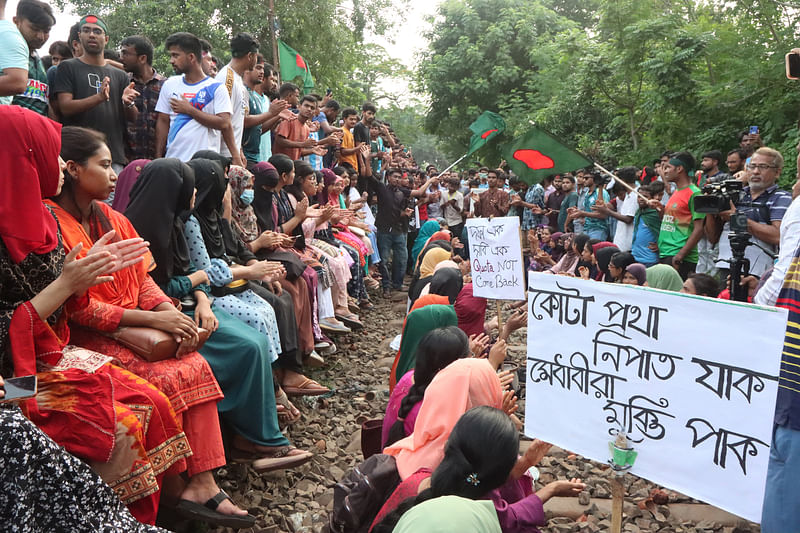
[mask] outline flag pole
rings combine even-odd
[[[468,157],[469,153],[467,153],[462,156],[449,166],[445,169],[438,173],[441,174],[447,172],[467,157]]]
[[[603,172],[612,178],[618,183],[622,185],[631,192],[634,192],[638,196],[647,202],[650,200],[644,196],[635,189],[630,185],[621,180],[612,173],[603,167],[599,164],[595,162],[594,166],[602,172]]]

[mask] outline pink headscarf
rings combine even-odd
[[[129,163],[120,173],[116,182],[114,199],[112,204],[112,208],[120,213],[124,213],[129,202],[130,196],[130,192],[146,164],[151,161],[148,159],[138,159]]]
[[[502,387],[496,372],[486,359],[467,358],[455,361],[439,372],[427,388],[415,425],[413,434],[384,449],[384,453],[395,457],[400,478],[404,480],[421,468],[435,470],[443,458],[445,444],[454,426],[460,417],[471,408],[484,405],[500,408],[502,404]]]
[[[469,283],[464,286],[458,296],[454,305],[458,319],[458,327],[468,335],[478,335],[484,332],[484,326],[487,303],[487,298],[473,296],[473,284]]]

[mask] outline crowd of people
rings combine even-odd
[[[300,467],[314,456],[291,445],[285,430],[303,418],[291,398],[334,393],[305,374],[336,356],[336,336],[364,328],[361,316],[375,307],[370,297],[407,293],[407,313],[389,377],[390,394],[377,451],[394,458],[400,479],[368,522],[372,531],[437,531],[446,516],[451,531],[532,531],[545,524],[543,505],[551,496],[574,496],[586,487],[579,479],[557,481],[537,489],[529,471],[551,447],[537,439],[518,457],[520,423],[512,373],[502,370],[509,336],[528,322],[524,301],[503,321],[487,317],[487,300],[473,295],[465,221],[472,217],[517,216],[526,239],[526,270],[724,298],[732,253],[727,237],[736,206],[709,215],[694,208],[702,186],[735,180],[743,185],[739,212],[747,219],[749,275],[740,281],[757,303],[780,306],[796,297],[786,288],[798,271],[798,205],[777,184],[784,158],[748,131],[724,161],[718,149],[703,153],[699,166],[691,153],[666,151],[650,165],[618,168],[611,176],[594,168],[552,176],[530,186],[502,165],[441,173],[432,164],[422,169],[372,103],[346,108],[331,95],[304,94],[266,62],[252,34],[233,34],[228,50],[216,54],[203,38],[179,31],[163,42],[175,75],[167,77],[153,68],[155,48],[146,35],[111,36],[102,18],[89,13],[73,26],[67,41],[53,43],[46,58],[37,55],[56,20],[51,6],[39,0],[21,0],[11,21],[0,15],[0,184],[0,379],[37,374],[37,396],[0,407],[0,515],[10,530],[57,530],[66,520],[77,530],[155,531],[159,507],[166,504],[184,517],[233,528],[250,527],[257,521],[218,487],[213,471],[231,461],[247,463],[258,473]],[[784,501],[798,458],[773,447],[763,531],[787,531],[800,508]],[[779,394],[776,440],[798,442],[797,389],[785,385]]]

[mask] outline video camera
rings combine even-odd
[[[729,179],[718,182],[709,183],[704,186],[702,190],[703,194],[699,195],[694,198],[694,208],[697,213],[717,215],[723,212],[731,210],[731,202],[734,206],[736,212],[731,215],[730,222],[731,231],[735,233],[740,232],[747,232],[747,216],[737,210],[744,196],[743,186],[743,182],[733,179]]]

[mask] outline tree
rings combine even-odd
[[[774,0],[755,0],[751,3],[690,0],[528,0],[449,0],[442,4],[432,25],[430,49],[422,56],[419,78],[431,101],[426,127],[439,135],[450,151],[463,153],[469,134],[465,127],[483,110],[499,111],[508,122],[507,137],[522,133],[534,121],[592,157],[610,164],[646,165],[665,149],[701,152],[712,149],[728,150],[738,145],[738,133],[753,124],[760,127],[765,144],[781,149],[787,161],[783,182],[794,179],[796,131],[800,98],[797,82],[787,81],[783,73],[783,56],[800,39],[800,12]]]

